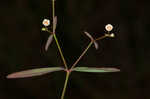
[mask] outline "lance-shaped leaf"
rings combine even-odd
[[[47,51],[49,47],[53,40],[53,34],[51,34],[48,39],[45,46],[45,50]]]
[[[7,76],[7,78],[24,78],[28,77],[39,76],[52,72],[64,70],[64,68],[58,67],[51,67],[47,68],[42,68],[27,70],[19,72],[13,73]]]
[[[53,20],[53,32],[54,34],[57,26],[57,16],[55,16]]]
[[[88,38],[89,37],[91,40],[92,42],[93,40],[94,45],[96,50],[98,50],[99,46],[98,44],[94,39],[88,32],[84,32]]]
[[[99,48],[99,46],[97,42],[95,41],[94,40],[94,45],[96,50],[100,49]]]
[[[84,32],[86,35],[88,37],[92,40],[94,40],[92,36],[87,32]]]
[[[86,67],[76,67],[71,71],[84,72],[88,72],[95,73],[99,73],[112,72],[119,72],[120,70],[116,68],[100,68]]]

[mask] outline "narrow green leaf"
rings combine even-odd
[[[53,22],[53,32],[55,33],[57,25],[57,16],[55,16]]]
[[[43,75],[51,72],[60,71],[65,69],[61,67],[50,67],[48,68],[40,68],[28,70],[23,71],[14,73],[8,75],[7,78],[21,78],[30,77]]]
[[[84,72],[88,72],[95,73],[99,73],[112,72],[119,72],[120,70],[116,68],[100,68],[86,67],[76,67],[71,71]]]
[[[53,34],[51,34],[48,38],[48,39],[45,46],[45,50],[47,51],[49,47],[53,40]]]

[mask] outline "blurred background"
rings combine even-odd
[[[113,25],[116,38],[107,38],[98,42],[100,47],[97,51],[94,47],[90,48],[88,52],[79,63],[78,66],[101,67],[114,67],[122,69],[120,73],[107,73],[103,74],[85,73],[78,73],[76,72],[72,73],[68,86],[65,99],[131,99],[150,99],[149,91],[150,89],[150,71],[149,73],[150,65],[150,48],[149,44],[150,40],[150,18],[149,10],[150,8],[150,3],[143,0],[142,1],[132,0],[56,0],[56,15],[58,16],[57,35],[68,64],[70,67],[90,41],[84,34],[83,31],[87,31],[95,38],[104,35],[105,29],[104,30],[105,25],[109,23]],[[57,48],[54,41],[47,52],[43,50],[49,34],[41,31],[43,18],[47,18],[52,19],[51,0],[2,0],[0,3],[0,71],[0,99],[60,99],[61,94],[65,78],[65,72],[57,72],[38,77],[19,79],[6,79],[6,76],[11,73],[32,68],[44,67],[63,66],[63,63],[61,62]]]

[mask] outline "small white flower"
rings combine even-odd
[[[107,24],[105,27],[105,28],[108,32],[112,31],[113,27],[111,24]]]
[[[45,26],[49,26],[50,24],[50,20],[48,19],[44,19],[43,22],[44,27]]]

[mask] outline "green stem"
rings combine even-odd
[[[66,69],[68,69],[68,67],[65,59],[61,48],[55,33],[54,27],[54,23],[53,25],[53,32],[54,38],[58,48],[59,52],[61,56],[61,58],[63,62]],[[55,14],[55,0],[52,0],[52,14],[53,20],[54,22]]]
[[[76,61],[72,66],[71,69],[72,70],[78,63],[86,53],[91,46],[94,42],[105,38],[108,36],[105,35],[103,36],[98,38],[94,40],[91,40],[91,41],[87,47]]]
[[[73,65],[72,64],[71,70],[76,66],[81,59],[86,53],[93,43],[93,41],[91,41],[87,47],[80,56]]]
[[[56,35],[54,33],[54,38],[56,42],[59,52],[61,56],[63,62],[66,69],[68,69],[66,61],[63,54],[58,41]]]
[[[70,76],[70,72],[68,71],[66,71],[66,79],[64,85],[63,91],[62,92],[61,99],[64,99],[65,94],[68,82],[69,76]]]
[[[97,41],[103,39],[109,36],[105,35],[103,36],[102,36],[94,40]]]

